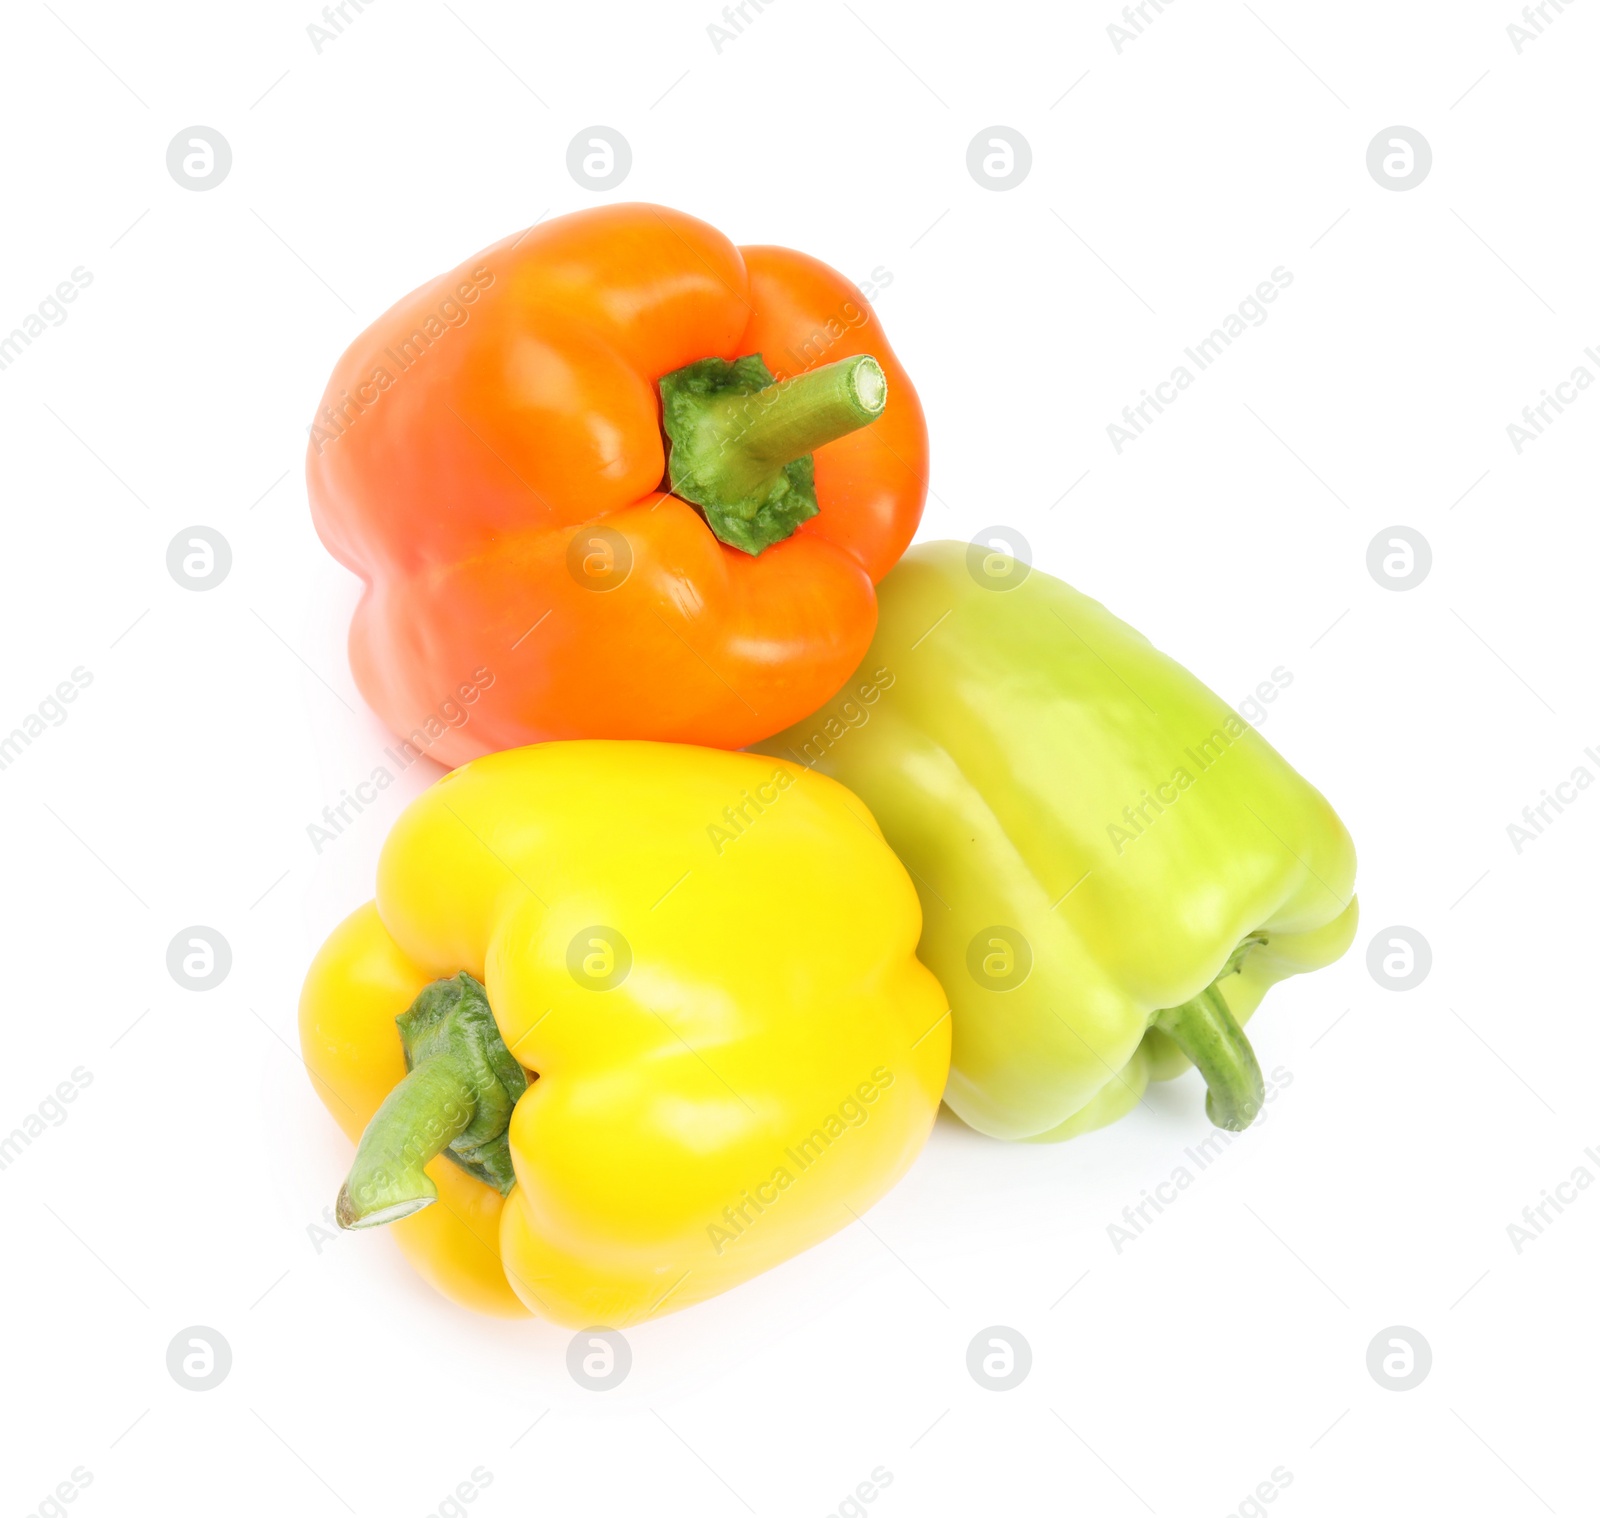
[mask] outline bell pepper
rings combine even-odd
[[[328,549],[366,583],[348,635],[351,667],[363,696],[392,730],[449,766],[495,750],[558,738],[645,738],[735,749],[786,726],[827,698],[864,654],[875,624],[875,586],[913,537],[926,496],[927,438],[921,407],[868,302],[846,278],[806,254],[772,246],[737,247],[706,223],[664,207],[622,204],[561,217],[504,240],[412,293],[375,321],[338,361],[309,434],[307,481],[315,526]]]
[[[1275,981],[1331,963],[1351,944],[1357,922],[1354,845],[1328,803],[1242,718],[1187,671],[1089,597],[1002,552],[944,541],[916,546],[881,585],[879,630],[859,670],[818,713],[760,747],[840,779],[865,800],[916,882],[925,915],[919,954],[949,992],[955,1029],[948,1103],[973,1128],[1002,1138],[1060,1140],[1122,1117],[1156,1081],[1198,1065],[1208,1087],[1207,1111],[1218,1127],[1243,1129],[1263,1104],[1263,1076],[1242,1027]]]
[[[569,1326],[620,1327],[706,1299],[812,1246],[869,1208],[909,1166],[929,1134],[947,1074],[950,1024],[942,988],[914,956],[921,914],[913,886],[860,801],[828,778],[763,756],[639,742],[574,742],[505,751],[457,769],[411,803],[381,851],[376,898],[335,929],[310,966],[299,1009],[303,1055],[317,1092],[358,1150],[335,1212],[346,1229],[389,1224],[412,1265],[447,1297],[483,1312],[538,1315]]]

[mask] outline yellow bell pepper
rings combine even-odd
[[[377,897],[336,928],[309,968],[299,1017],[304,1058],[320,1097],[359,1149],[337,1211],[347,1228],[388,1222],[411,1264],[446,1297],[483,1312],[538,1315],[572,1327],[620,1327],[712,1297],[824,1239],[870,1207],[909,1167],[929,1133],[949,1069],[950,1021],[942,988],[915,956],[922,920],[916,891],[863,804],[837,781],[764,756],[641,742],[552,743],[483,757],[444,777],[400,816],[380,856]]]

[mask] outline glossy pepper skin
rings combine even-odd
[[[1261,1074],[1240,1028],[1274,982],[1337,960],[1356,932],[1354,845],[1330,805],[1224,702],[1107,609],[1058,580],[980,547],[943,542],[915,546],[880,587],[880,623],[871,651],[843,690],[809,719],[761,747],[839,778],[866,801],[915,880],[925,909],[920,955],[946,986],[956,1026],[947,1103],[973,1128],[1005,1139],[1064,1139],[1119,1118],[1141,1098],[1149,1079],[1170,1079],[1196,1060],[1209,1085],[1208,1110],[1221,1127],[1245,1127],[1261,1104]]]
[[[950,1021],[942,988],[914,956],[921,916],[915,890],[861,802],[835,781],[762,756],[639,742],[565,742],[481,758],[445,777],[401,814],[380,856],[377,897],[333,932],[307,974],[299,1013],[303,1054],[320,1097],[360,1150],[339,1205],[346,1226],[386,1221],[417,1270],[449,1298],[483,1312],[543,1316],[563,1325],[620,1327],[706,1299],[806,1249],[862,1214],[911,1165],[931,1127],[947,1075]],[[439,1153],[418,1121],[396,1129],[393,1118],[450,1061],[408,1069],[397,1020],[481,984],[503,1048],[527,1076],[512,1075],[509,1130],[473,1135],[509,1154],[503,1190]],[[395,1178],[401,1149],[425,1164],[420,1176]]]
[[[862,657],[876,622],[875,586],[911,540],[924,506],[928,442],[920,404],[865,297],[846,279],[809,255],[777,247],[736,247],[709,225],[665,207],[623,203],[558,218],[509,237],[409,295],[364,331],[338,362],[310,431],[306,482],[320,538],[367,586],[350,628],[349,657],[360,690],[388,726],[449,766],[500,749],[558,738],[646,738],[735,749],[783,728],[827,698]],[[753,359],[777,384],[705,436],[702,462],[673,474],[699,500],[700,474],[744,464],[727,488],[740,498],[751,470],[778,494],[813,487],[818,510],[788,536],[754,552],[719,540],[698,508],[664,488],[663,380],[675,407],[712,401],[683,392],[728,362]],[[801,394],[861,354],[874,392],[843,421],[853,397]],[[785,438],[792,480],[773,473]],[[842,425],[860,429],[810,448],[804,438],[833,436]],[[805,514],[781,506],[779,534]],[[457,697],[462,685],[484,686],[481,699]]]

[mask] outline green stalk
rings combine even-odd
[[[465,972],[430,984],[397,1020],[409,1074],[389,1093],[363,1133],[354,1163],[336,1201],[336,1220],[345,1229],[379,1226],[409,1215],[435,1202],[439,1192],[423,1168],[440,1153],[505,1195],[515,1183],[506,1131],[517,1100],[527,1088],[527,1076],[502,1042],[482,985]]]
[[[776,382],[758,354],[731,361],[715,358],[702,359],[662,378],[663,427],[669,443],[667,482],[673,493],[699,507],[719,540],[752,555],[789,536],[817,511],[812,452],[878,419],[887,404],[887,385],[881,366],[869,355],[858,355]]]
[[[1198,996],[1179,1006],[1157,1012],[1152,1025],[1173,1040],[1201,1073],[1207,1084],[1206,1112],[1213,1124],[1228,1131],[1242,1131],[1250,1126],[1264,1103],[1264,1081],[1254,1051],[1219,989],[1222,980],[1239,971],[1248,952],[1266,939],[1254,933],[1240,944],[1217,979]]]

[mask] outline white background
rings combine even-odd
[[[1356,1512],[1591,1512],[1598,1191],[1587,1190],[1519,1255],[1506,1228],[1599,1147],[1592,954],[1600,793],[1588,791],[1519,855],[1506,828],[1600,746],[1594,667],[1595,393],[1586,393],[1519,456],[1505,428],[1596,345],[1593,80],[1600,14],[1571,5],[1518,54],[1510,0],[1311,8],[1276,0],[1176,0],[1118,53],[1112,3],[943,9],[896,0],[776,0],[718,53],[711,1],[529,8],[487,0],[379,0],[317,53],[311,3],[123,5],[19,0],[6,8],[0,333],[82,266],[94,282],[0,377],[7,543],[0,732],[20,723],[79,665],[93,682],[0,777],[7,957],[0,1133],[82,1066],[93,1082],[4,1172],[4,1512],[29,1515],[81,1466],[73,1514],[430,1514],[478,1466],[493,1474],[469,1513],[830,1514],[879,1466],[894,1476],[867,1511],[887,1517],[1003,1510],[1223,1518],[1283,1466],[1270,1512],[1295,1518]],[[355,586],[313,536],[301,477],[306,423],[336,355],[399,295],[515,228],[610,198],[675,204],[742,240],[801,246],[858,278],[893,273],[875,304],[929,411],[934,475],[922,536],[966,538],[998,522],[1237,702],[1280,664],[1294,674],[1264,732],[1340,809],[1361,850],[1362,933],[1340,965],[1274,991],[1250,1035],[1292,1082],[1253,1130],[1120,1254],[1107,1228],[1209,1131],[1193,1074],[1111,1129],[1055,1148],[996,1144],[943,1117],[922,1160],[865,1222],[724,1298],[631,1331],[632,1375],[602,1395],[567,1374],[568,1331],[474,1318],[429,1293],[383,1237],[314,1238],[350,1156],[295,1055],[298,981],[323,933],[371,892],[374,858],[393,814],[438,771],[421,763],[319,856],[306,825],[379,762],[386,737],[353,688],[342,646]],[[1105,428],[1279,265],[1294,283],[1223,359],[1120,456]],[[595,122],[626,135],[634,168],[619,190],[596,196],[566,172],[568,141]],[[191,923],[222,932],[234,966],[215,991],[181,990],[165,969],[168,941]],[[983,1390],[965,1369],[972,1336],[998,1323],[1028,1338],[1033,1371],[1015,1391]],[[167,573],[168,541],[194,523],[219,530],[234,554],[225,583],[195,594]],[[220,187],[194,194],[168,175],[167,144],[193,123],[225,135],[234,165]],[[1366,969],[1367,943],[1390,923],[1422,933],[1434,966],[1414,991],[1383,990]],[[185,1390],[166,1371],[168,1341],[192,1324],[226,1337],[234,1363],[215,1391]],[[1401,194],[1368,174],[1368,142],[1398,123],[1432,143],[1432,174]],[[968,142],[997,122],[1027,137],[1032,172],[1004,194],[968,174]],[[1432,573],[1400,594],[1368,574],[1368,543],[1396,523],[1426,536]],[[1432,1345],[1429,1378],[1400,1394],[1368,1374],[1368,1343],[1396,1324]]]

